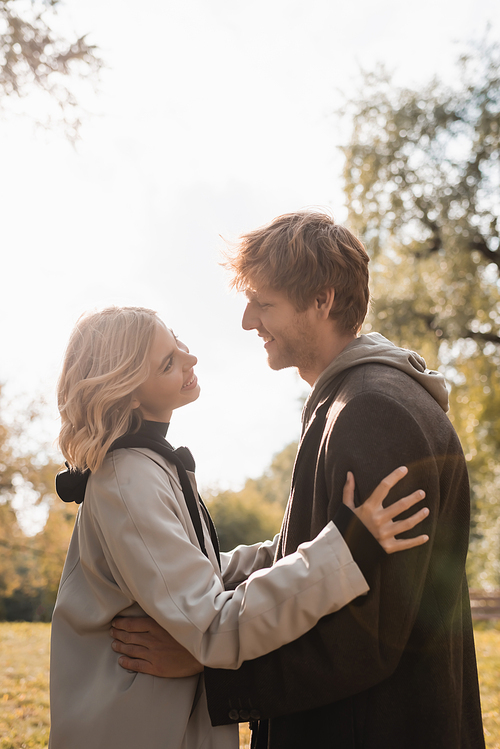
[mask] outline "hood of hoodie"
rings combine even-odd
[[[426,368],[425,360],[417,353],[407,349],[399,348],[379,333],[362,334],[349,344],[331,363],[322,373],[314,384],[310,394],[305,403],[302,415],[303,428],[307,426],[317,406],[321,401],[330,382],[344,370],[361,364],[372,363],[377,363],[396,368],[404,372],[414,379],[430,393],[443,410],[447,413],[449,406],[449,400],[445,377],[440,373]]]

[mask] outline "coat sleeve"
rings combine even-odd
[[[410,514],[425,504],[430,508],[430,516],[418,529],[419,533],[427,533],[431,539],[425,545],[400,553],[385,556],[375,571],[369,594],[356,600],[338,612],[323,618],[313,630],[276,651],[246,663],[235,672],[204,670],[210,714],[214,725],[226,723],[241,710],[263,718],[270,718],[316,708],[365,690],[381,682],[395,670],[402,656],[418,611],[431,556],[440,553],[434,542],[440,502],[440,490],[438,460],[433,454],[428,441],[410,412],[392,398],[371,394],[355,397],[341,412],[325,444],[324,476],[328,498],[327,517],[333,517],[342,495],[342,486],[347,470],[354,471],[357,503],[365,500],[382,478],[399,465],[408,465],[408,475],[392,490],[386,502],[393,502],[417,489],[425,489],[426,499],[411,510]]]
[[[297,552],[271,568],[253,573],[246,582],[233,591],[225,591],[211,563],[190,538],[186,521],[168,473],[139,451],[114,451],[98,476],[92,477],[84,510],[92,512],[94,526],[113,579],[109,585],[116,585],[168,631],[202,663],[218,667],[236,668],[245,660],[254,658],[278,647],[308,630],[322,616],[335,610],[369,589],[337,528],[331,523],[312,542],[302,545]],[[81,538],[81,552],[85,557],[85,538]]]
[[[223,578],[226,588],[235,586],[248,578],[251,573],[271,566],[274,559],[279,536],[278,533],[272,541],[267,541],[250,545],[239,545],[229,552],[221,552],[221,565]]]

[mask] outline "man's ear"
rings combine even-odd
[[[318,314],[321,319],[327,319],[329,316],[335,300],[335,291],[333,287],[328,287],[323,289],[316,294],[315,303]]]

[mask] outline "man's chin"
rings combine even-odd
[[[294,366],[291,364],[279,359],[278,357],[273,357],[268,355],[267,362],[268,360],[268,365],[272,370],[277,371]]]

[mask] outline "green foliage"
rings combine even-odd
[[[6,501],[0,505],[0,601],[4,598],[10,596],[18,588],[21,583],[20,577],[12,556],[12,548],[22,536],[15,513]],[[1,602],[0,604],[0,618],[1,616]]]
[[[287,446],[279,453],[274,456],[270,466],[260,478],[247,480],[242,490],[238,492],[226,491],[219,493],[212,493],[207,496],[207,502],[217,530],[222,551],[228,551],[240,544],[250,544],[272,538],[279,531],[289,492],[294,459],[298,444],[294,442]]]
[[[250,544],[272,538],[279,530],[283,513],[274,505],[264,502],[258,494],[244,491],[234,493],[227,490],[208,500],[208,508],[217,529],[221,550],[229,551],[239,544]]]
[[[287,503],[290,491],[292,472],[296,453],[298,446],[298,442],[292,442],[281,451],[274,456],[269,467],[260,478],[254,479],[248,479],[245,484],[244,491],[254,491],[267,503],[278,505],[283,513]]]
[[[54,477],[59,465],[43,448],[31,449],[26,438],[29,424],[38,418],[38,411],[33,406],[10,421],[0,419],[0,619],[50,619],[73,521],[68,520],[59,505],[53,504],[46,527],[47,531],[32,537],[25,536],[20,528],[12,504],[17,492],[27,490],[37,498],[36,503],[53,503]],[[0,387],[0,406],[5,406]],[[57,515],[59,521],[53,523]]]
[[[11,97],[21,98],[35,91],[42,93],[54,104],[52,119],[62,125],[68,138],[74,142],[77,137],[81,119],[76,98],[72,91],[71,81],[87,79],[95,84],[102,64],[95,46],[89,45],[84,35],[71,41],[58,34],[53,28],[60,0],[34,0],[28,3],[18,0],[0,0],[0,98]]]
[[[500,585],[500,476],[498,468],[500,447],[500,247],[500,46],[486,42],[459,58],[457,82],[453,87],[436,80],[418,90],[395,87],[383,69],[365,76],[361,94],[347,104],[354,121],[350,141],[343,149],[346,158],[344,173],[350,226],[364,239],[372,259],[372,310],[366,330],[376,329],[400,345],[419,350],[433,369],[439,367],[452,383],[450,415],[464,446],[469,465],[473,494],[473,530],[470,572],[477,587],[492,587]]]

